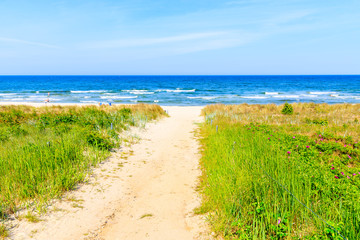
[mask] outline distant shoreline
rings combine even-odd
[[[99,103],[62,103],[46,102],[48,103],[42,102],[0,102],[0,106],[9,106],[14,105],[19,106],[21,105],[37,107],[44,107],[49,106],[47,107],[56,106],[80,106],[84,107],[89,106],[100,106]],[[124,105],[149,104],[147,105],[158,105],[162,107],[163,108],[176,108],[180,107],[180,108],[184,107],[189,108],[195,108],[199,107],[201,108],[205,107],[209,105],[219,104],[223,104],[221,103],[211,103],[204,105],[191,105],[193,104],[185,105],[165,105],[157,103],[112,103],[111,106]],[[272,102],[268,103],[227,103],[223,105],[240,105],[244,104],[253,105],[267,105],[271,104],[280,105],[282,104],[270,103]],[[337,105],[342,105],[346,104],[355,105],[360,104],[360,103],[327,103],[305,102],[301,102],[301,104],[308,103],[320,104]],[[109,103],[102,103],[101,106],[109,106]]]
[[[93,106],[99,106],[99,104],[81,103],[53,103],[51,102],[47,103],[41,102],[43,103],[35,102],[0,102],[1,107],[2,106],[15,105],[22,105],[38,107],[53,106]],[[131,105],[129,104],[123,104],[126,105]],[[107,103],[106,105],[108,105]]]
[[[47,103],[41,102],[43,103],[35,102],[0,102],[0,106],[9,106],[14,105],[18,106],[22,105],[36,107],[44,107],[49,106],[47,107],[56,106],[79,106],[83,107],[90,106],[100,106],[99,104],[91,103],[55,103],[49,102],[51,103]],[[206,106],[204,105],[190,105],[186,106],[178,105],[163,105],[155,103],[146,103],[144,104],[153,105],[158,105],[162,107],[163,108],[186,108],[202,108]],[[113,104],[110,106],[126,105],[130,105],[143,104],[141,103],[115,103],[117,104]],[[109,104],[107,103],[102,103],[101,107],[102,106],[109,106]]]
[[[10,77],[0,76],[0,102],[15,102],[40,103],[48,100],[52,103],[98,104],[98,102],[116,104],[134,104],[141,103],[174,106],[205,106],[211,104],[265,104],[272,103],[280,105],[286,102],[291,103],[302,103],[309,102],[334,104],[341,103],[360,103],[360,76],[338,75],[334,76],[14,76]]]

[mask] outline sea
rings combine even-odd
[[[174,105],[179,106],[199,106],[218,103],[227,104],[239,104],[243,103],[254,104],[266,104],[271,103],[278,104],[298,102],[308,102],[333,104],[342,103],[360,103],[360,75],[322,75],[260,76],[256,75],[242,76],[184,76],[153,76],[77,76],[0,76],[0,102],[17,102],[40,103],[48,100],[53,103],[76,103],[113,104],[154,103],[166,106]]]

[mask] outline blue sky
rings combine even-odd
[[[45,0],[0,0],[0,74],[360,74],[360,0],[223,0],[125,0],[121,1],[99,0],[73,0],[69,1]]]

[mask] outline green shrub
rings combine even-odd
[[[78,121],[78,117],[75,115],[71,114],[67,114],[65,115],[59,115],[55,117],[54,121],[56,124],[61,123],[73,123]]]
[[[10,135],[9,131],[7,130],[9,129],[4,128],[0,128],[0,142],[8,140],[8,139]]]
[[[85,134],[85,138],[87,142],[91,145],[96,147],[102,150],[109,150],[114,147],[114,143],[111,140],[109,136],[105,136],[101,134],[97,131],[87,131]]]
[[[305,120],[306,123],[311,124],[321,125],[325,126],[329,124],[328,120],[324,119],[312,119],[314,120],[307,118]]]
[[[291,104],[289,104],[286,102],[282,110],[281,111],[282,114],[287,115],[292,115],[293,113],[293,106],[292,108]]]
[[[131,114],[131,109],[127,108],[124,108],[119,111],[122,115],[127,116]]]

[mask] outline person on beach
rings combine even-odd
[[[50,92],[48,92],[48,97],[45,101],[45,103],[49,103],[50,102],[49,97],[50,96]]]

